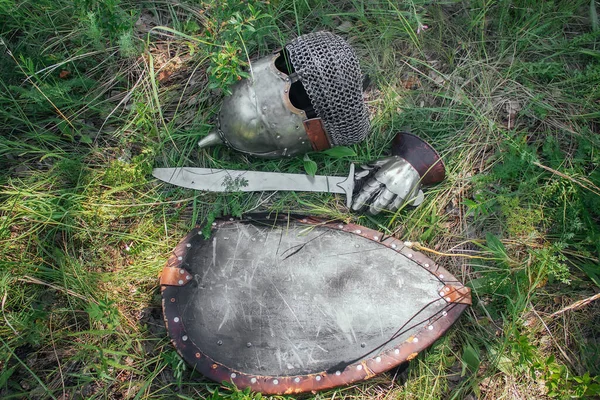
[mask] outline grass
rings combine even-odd
[[[473,289],[475,303],[445,337],[412,362],[405,373],[381,375],[367,382],[306,397],[359,399],[364,398],[498,399],[591,397],[600,395],[600,303],[594,300],[577,308],[571,306],[598,293],[600,285],[600,108],[600,35],[595,1],[539,2],[531,0],[466,2],[315,0],[136,2],[123,0],[23,1],[0,1],[0,217],[0,397],[5,398],[258,398],[256,394],[234,390],[204,379],[184,364],[168,341],[161,314],[157,276],[174,246],[194,224],[206,224],[222,214],[238,215],[253,210],[291,211],[345,219],[388,231],[435,257]],[[372,123],[370,139],[354,147],[355,156],[337,158],[321,153],[309,154],[321,174],[345,174],[348,162],[362,163],[383,156],[394,134],[405,127],[431,142],[443,155],[448,172],[446,181],[429,190],[421,207],[373,217],[347,213],[342,199],[331,195],[302,193],[221,195],[195,192],[158,183],[150,176],[151,167],[191,165],[303,173],[303,159],[258,160],[219,146],[199,151],[195,143],[212,129],[222,97],[243,73],[248,61],[270,53],[295,35],[322,29],[333,31],[349,39],[373,83],[367,94]]]

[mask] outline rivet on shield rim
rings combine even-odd
[[[250,380],[252,384],[256,383],[257,381],[257,379],[253,377],[254,378],[250,378],[252,379]]]
[[[443,316],[447,316],[447,312],[445,311],[443,311],[442,314]]]
[[[341,371],[336,371],[335,374],[336,376],[340,376],[341,375]]]
[[[413,256],[413,254],[412,253],[408,253],[407,256],[408,258],[412,258]]]
[[[294,382],[299,383],[300,382],[300,378],[298,377],[297,376],[294,380]]]
[[[451,299],[450,297],[446,297],[445,299],[448,303],[449,301],[450,303]]]
[[[355,233],[360,234],[363,232],[360,230],[356,230]]]
[[[184,274],[185,272],[185,270],[184,269],[180,269],[179,272],[180,274]]]
[[[196,359],[197,358],[201,358],[201,354],[198,352],[196,353],[195,354]]]
[[[191,280],[191,276],[189,275],[187,275],[186,278],[187,280]]]
[[[174,317],[173,321],[176,323],[180,322],[179,321],[179,317]]]
[[[341,224],[339,225],[338,226],[339,229],[343,229],[344,227],[345,226]]]
[[[318,375],[315,377],[316,381],[320,381],[321,380],[321,376],[319,375]]]
[[[399,349],[395,349],[394,353],[397,355],[401,352],[400,351]]]
[[[223,343],[223,341],[222,340],[218,340],[217,343],[217,345],[221,346]]]
[[[175,298],[171,298],[170,300],[171,302],[175,302],[177,300]]]
[[[442,291],[440,291],[439,294],[440,296],[444,296],[446,294]]]
[[[433,330],[434,329],[433,325],[430,325],[426,328],[429,330]]]
[[[231,373],[230,377],[232,378],[236,378],[237,374],[236,376],[236,373]]]
[[[442,274],[440,274],[439,277],[440,279],[444,279],[444,275]]]
[[[178,283],[179,285],[183,285],[184,281],[183,280],[179,280]]]
[[[381,357],[376,357],[375,361],[376,359],[376,362],[379,362],[377,363],[381,362]]]
[[[374,240],[378,240],[379,239],[378,236],[374,236],[373,238]]]
[[[188,339],[188,336],[184,335],[183,337],[182,335],[182,340],[185,341],[189,340]]]
[[[273,384],[277,385],[279,382],[277,379],[274,379],[273,382]]]
[[[412,343],[417,343],[418,342],[418,338],[416,337],[414,337],[412,341],[414,342]]]
[[[427,263],[425,263],[424,266],[425,268],[429,268],[429,264]]]
[[[190,248],[191,246],[190,242],[189,244],[188,242],[186,245],[187,248]]]
[[[217,224],[218,223],[214,222],[212,224],[213,228],[215,226],[217,226]]]
[[[362,370],[363,366],[359,364],[357,367],[357,370]]]
[[[183,257],[182,256],[178,256],[177,259],[180,261],[182,261]]]
[[[395,248],[396,250],[397,246],[396,244],[392,244],[391,246],[394,250]]]

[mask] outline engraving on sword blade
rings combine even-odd
[[[240,191],[242,187],[247,187],[249,183],[247,179],[242,176],[238,176],[234,178],[228,175],[222,180],[224,181],[220,184],[224,187],[225,191],[231,192]]]

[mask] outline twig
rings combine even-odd
[[[581,180],[588,184],[587,185],[581,182],[576,179],[561,172],[551,168],[543,165],[537,162],[533,162],[533,164],[539,167],[568,180],[590,191],[595,194],[600,196],[600,188],[592,183],[592,182],[584,178],[581,178]]]
[[[598,293],[598,294],[582,300],[580,300],[558,311],[557,311],[550,315],[550,318],[553,318],[561,314],[571,310],[575,310],[580,308],[600,298],[600,293]]]
[[[64,376],[63,377],[62,367],[56,348],[55,343],[52,332],[52,320],[53,314],[50,314],[49,325],[49,331],[53,349],[54,353],[58,366],[61,379],[61,381],[63,396],[62,398],[65,399],[67,398],[66,394]]]
[[[421,245],[417,242],[404,242],[405,247],[413,248],[419,251],[423,251],[427,252],[441,256],[454,257],[462,257],[472,259],[493,260],[497,260],[497,258],[493,258],[467,254],[463,253],[449,253],[439,252],[433,249],[428,248]]]
[[[95,299],[84,296],[77,293],[69,289],[60,286],[54,285],[26,275],[23,278],[17,279],[22,282],[38,284],[50,287],[56,290],[61,291],[78,298],[83,300],[92,302],[97,303]]]
[[[5,309],[5,303],[8,294],[6,290],[5,291],[1,304],[1,308],[3,316],[3,317],[6,323],[11,329],[15,334],[15,335],[19,335],[18,331],[12,326],[6,317],[4,309]]]
[[[538,318],[542,324],[552,340],[560,352],[573,368],[575,368],[575,366],[570,358],[566,353],[564,349],[560,346],[558,342],[555,338],[548,326],[541,316],[540,316],[531,303],[529,304],[530,306],[532,311]]]

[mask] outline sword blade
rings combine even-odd
[[[282,191],[297,191],[343,193],[347,195],[347,205],[350,206],[352,199],[352,193],[354,186],[354,165],[351,165],[349,177],[345,177],[296,174],[269,172],[182,167],[178,168],[155,168],[152,173],[154,177],[168,183],[191,189],[216,192]]]

